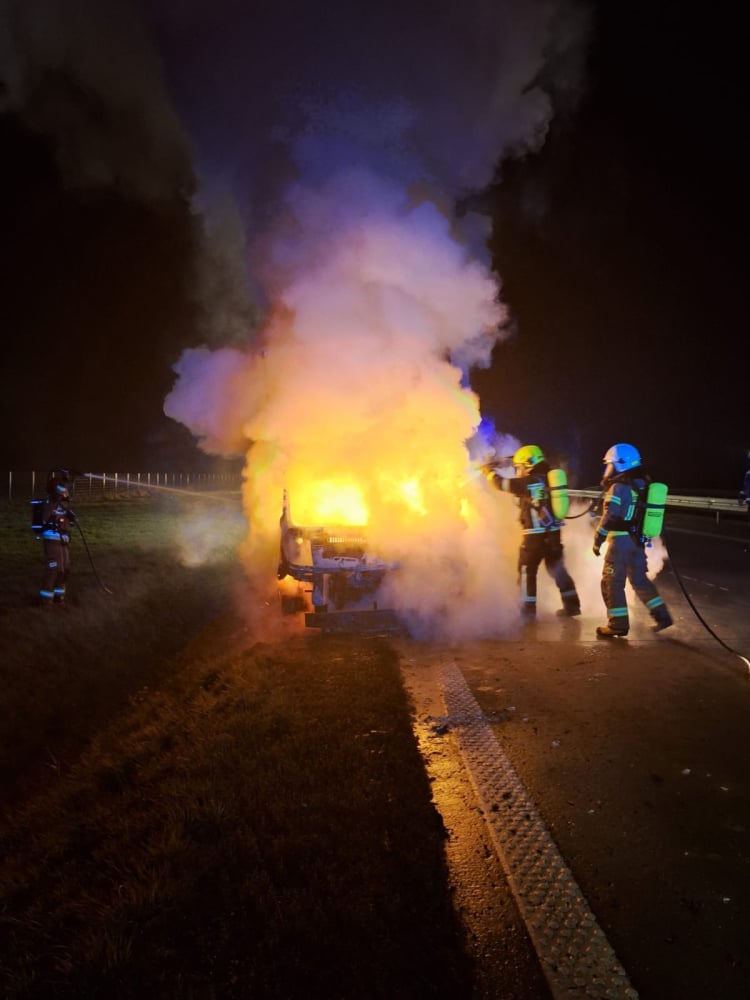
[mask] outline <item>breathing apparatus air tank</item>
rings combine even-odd
[[[566,473],[561,469],[550,469],[547,476],[550,492],[550,500],[554,517],[558,520],[562,520],[567,517],[569,509],[569,499]]]
[[[647,491],[642,531],[644,537],[650,539],[658,537],[663,529],[666,502],[668,487],[662,482],[651,482]]]

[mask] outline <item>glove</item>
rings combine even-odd
[[[594,541],[592,548],[593,553],[596,557],[600,556],[600,552],[602,541],[598,536]]]

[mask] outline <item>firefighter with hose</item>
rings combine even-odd
[[[519,448],[510,459],[484,463],[482,470],[488,481],[498,489],[509,492],[517,499],[522,533],[518,564],[522,615],[528,620],[535,620],[537,605],[537,575],[542,561],[558,587],[563,605],[556,613],[560,616],[576,616],[581,614],[580,601],[576,586],[565,565],[561,535],[561,528],[568,511],[567,480],[562,469],[551,469],[541,449],[536,445],[526,445]],[[515,477],[503,476],[499,470],[511,463],[516,473]]]
[[[39,518],[39,535],[43,543],[45,567],[42,584],[39,592],[41,608],[48,608],[53,605],[65,605],[66,584],[71,565],[70,552],[70,539],[71,527],[77,524],[76,515],[70,507],[70,493],[71,477],[67,469],[55,468],[49,472],[47,480],[47,496],[41,507]]]
[[[601,486],[604,491],[600,518],[595,531],[593,551],[597,557],[606,541],[601,589],[608,616],[607,624],[596,628],[597,637],[607,639],[627,636],[629,629],[629,617],[625,588],[628,581],[654,621],[652,630],[658,632],[673,625],[671,614],[653,582],[647,577],[646,541],[658,534],[662,523],[666,488],[663,484],[653,483],[643,467],[639,451],[632,444],[618,443],[609,448],[603,458],[604,470]]]

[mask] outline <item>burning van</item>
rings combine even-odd
[[[398,629],[395,612],[378,608],[378,593],[385,576],[398,567],[369,551],[365,527],[360,526],[336,525],[302,526],[295,524],[292,518],[288,492],[284,490],[280,523],[280,554],[278,574],[282,613],[306,612],[306,625],[324,630],[391,631]]]

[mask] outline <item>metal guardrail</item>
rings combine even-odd
[[[686,510],[704,511],[715,512],[717,521],[720,513],[745,514],[745,504],[739,504],[737,500],[724,497],[704,497],[673,495],[668,494],[665,506]],[[569,496],[574,497],[597,499],[602,495],[600,490],[583,490],[569,489]]]

